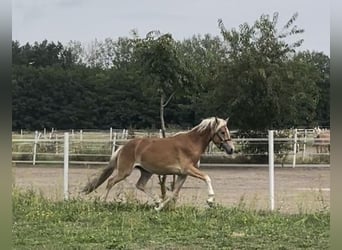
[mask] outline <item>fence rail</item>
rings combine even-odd
[[[95,165],[107,163],[110,157],[117,147],[127,142],[130,138],[137,137],[160,137],[160,131],[129,131],[125,129],[119,130],[111,129],[107,131],[69,131],[69,150],[70,164],[91,164]],[[330,140],[316,140],[314,129],[294,129],[283,131],[275,131],[274,136],[274,152],[276,163],[287,164],[292,164],[293,168],[297,164],[309,163],[324,164],[329,164],[330,148]],[[64,135],[65,131],[59,131],[53,130],[48,134],[45,129],[43,132],[27,132],[22,130],[20,133],[12,133],[12,162],[16,163],[43,164],[59,164],[63,163],[64,151]],[[209,145],[203,156],[208,157],[214,156],[228,158],[228,163],[254,164],[249,161],[252,157],[263,157],[268,155],[268,137],[266,133],[263,138],[246,138],[239,136],[235,130],[231,132],[236,148],[236,153],[232,156],[227,156],[216,148],[213,144]],[[171,136],[175,133],[168,133],[167,136]]]

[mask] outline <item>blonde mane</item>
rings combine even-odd
[[[226,121],[220,118],[212,117],[204,119],[203,119],[201,123],[194,127],[192,130],[196,130],[200,132],[204,131],[205,130],[209,127],[211,129],[215,132],[217,132],[219,128],[220,128],[227,125]],[[218,125],[217,123],[218,121]]]
[[[206,130],[209,127],[215,133],[222,127],[227,125],[227,121],[220,118],[212,117],[201,120],[201,123],[194,127],[189,131],[181,131],[174,134],[171,136],[176,136],[189,133],[189,132],[194,131],[202,132]],[[216,118],[218,123],[217,125],[216,120]]]

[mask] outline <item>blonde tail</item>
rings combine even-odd
[[[82,190],[83,193],[88,194],[95,190],[98,187],[112,174],[116,167],[117,163],[117,158],[121,149],[121,147],[119,147],[114,153],[111,158],[109,163],[108,166],[105,167],[100,174],[100,175],[95,176],[92,180],[90,180],[87,184]]]

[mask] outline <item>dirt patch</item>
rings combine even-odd
[[[330,207],[330,168],[306,168],[275,168],[275,208],[282,212],[288,212],[292,213],[317,211]],[[240,167],[238,168],[206,168],[202,170],[208,174],[211,178],[216,197],[216,202],[224,206],[233,206],[242,205],[252,209],[269,209],[269,175],[268,168],[260,167],[252,168]],[[63,168],[48,166],[30,166],[28,167],[13,167],[13,182],[16,187],[26,189],[31,188],[40,192],[44,195],[52,199],[63,199]],[[104,194],[105,184],[99,187],[97,191],[87,196],[79,194],[80,189],[84,186],[89,178],[100,170],[100,168],[82,168],[69,168],[69,192],[71,198],[77,198],[92,199],[101,197]],[[190,204],[198,206],[206,206],[207,192],[207,187],[205,183],[189,176],[180,192],[177,204]],[[134,170],[132,174],[125,180],[113,187],[108,200],[122,200],[137,199],[143,202],[151,201],[140,191],[135,188],[135,184],[140,175],[139,170]],[[155,193],[160,194],[157,175],[153,177],[146,186]],[[169,183],[172,179],[171,176],[167,179]]]

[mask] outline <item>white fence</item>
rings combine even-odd
[[[50,132],[43,131],[12,133],[12,159],[13,163],[43,164],[63,164],[63,158],[65,153],[64,136],[65,132],[69,132],[69,150],[70,164],[106,164],[117,146],[126,143],[131,137],[147,137],[160,136],[160,131],[141,131],[115,130],[111,129],[107,131],[87,131],[81,130],[77,131],[59,131],[53,130]],[[274,131],[274,150],[276,162],[283,165],[290,165],[294,167],[299,164],[312,163],[318,164],[323,159],[324,163],[328,163],[330,152],[330,141],[316,141],[315,134],[313,129],[293,129],[293,130]],[[231,134],[237,150],[233,156],[227,156],[212,145],[211,143],[203,156],[216,156],[229,157],[234,164],[240,163],[245,165],[249,163],[248,160],[256,157],[267,157],[268,151],[268,135],[262,138],[246,138],[238,137],[236,132],[232,131]],[[243,163],[243,159],[248,161]],[[173,134],[169,132],[168,136]]]
[[[54,131],[48,134],[46,132],[40,133],[36,130],[35,133],[28,133],[12,134],[12,152],[14,158],[17,155],[33,157],[31,159],[21,160],[12,159],[14,163],[32,163],[33,165],[41,163],[49,163],[64,164],[64,199],[68,201],[69,195],[68,185],[69,173],[69,164],[106,164],[118,145],[126,143],[130,134],[128,130],[116,131],[110,129],[109,133],[103,132],[84,132],[81,130],[75,134],[75,131],[61,133]],[[274,211],[274,165],[276,156],[281,157],[288,157],[292,158],[292,167],[296,167],[296,161],[299,156],[303,159],[312,156],[329,156],[330,152],[330,141],[315,141],[315,135],[313,130],[299,130],[296,129],[288,131],[268,131],[267,138],[234,138],[234,132],[232,132],[237,151],[236,156],[267,156],[268,160],[265,165],[269,167],[269,191],[270,209]],[[69,160],[73,156],[80,156],[95,157],[102,156],[106,160],[100,161],[83,160],[79,162],[74,160]],[[210,145],[206,151],[205,155],[226,155]],[[160,133],[136,132],[133,137],[160,136]],[[47,155],[58,159],[53,161],[48,159]],[[253,150],[253,144],[258,150]],[[322,152],[322,147],[328,148]],[[94,147],[90,151],[88,147]],[[20,148],[25,150],[20,152]],[[44,160],[39,159],[44,156]],[[97,154],[93,152],[97,150]]]

